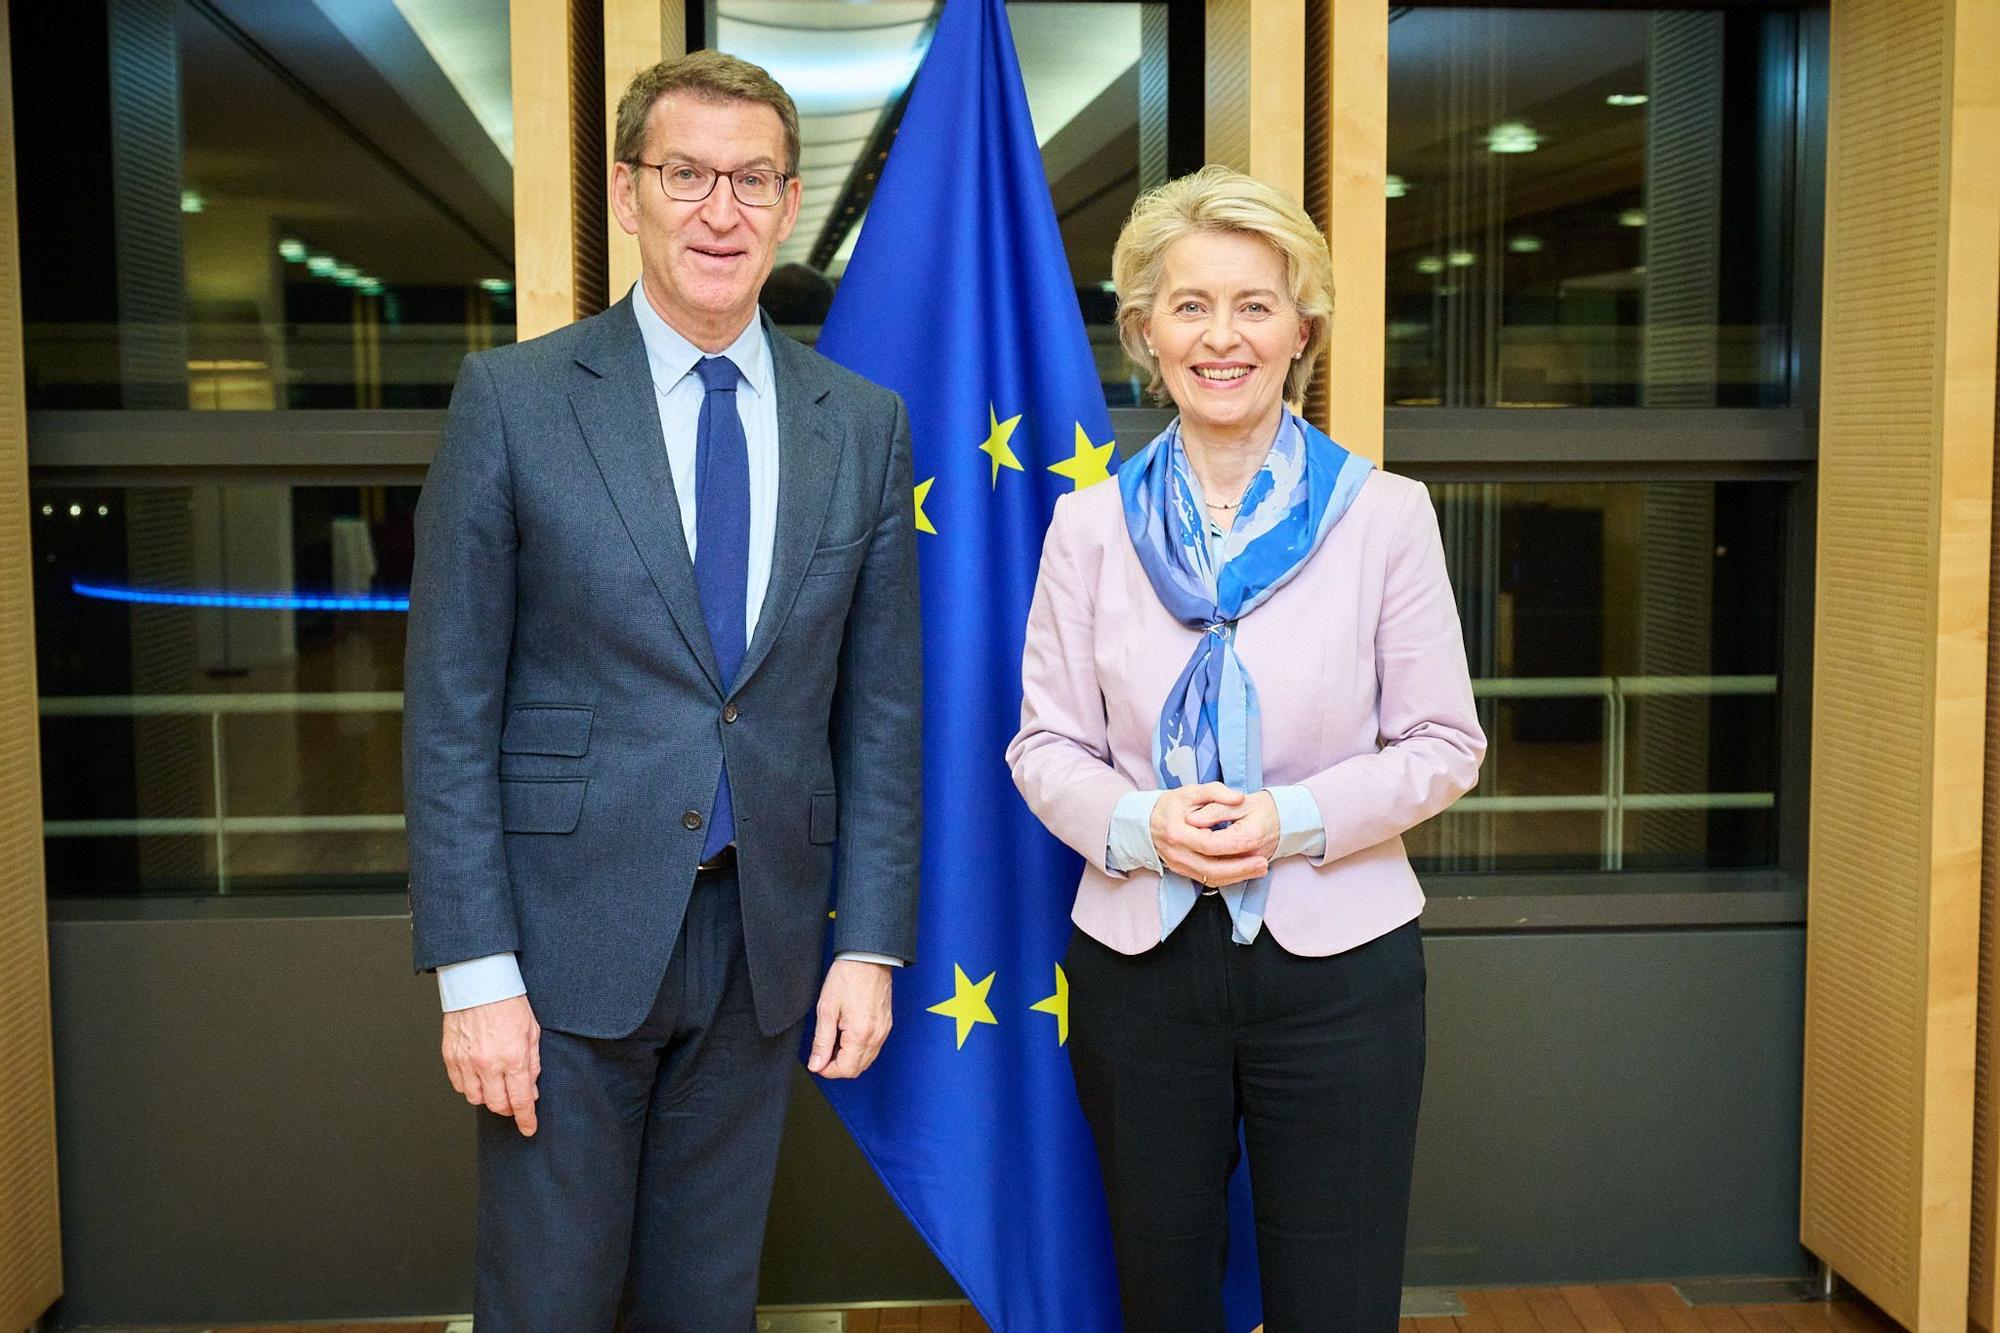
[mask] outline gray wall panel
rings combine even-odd
[[[473,1183],[471,1109],[455,1100],[439,1066],[435,984],[410,974],[408,917],[52,923],[52,977],[65,1285],[59,1323],[220,1322],[457,1310],[469,1307]]]
[[[1803,1000],[1803,930],[1762,929],[1453,936],[1428,939],[1430,1049],[1410,1238],[1410,1284],[1500,1285],[1621,1278],[1802,1273],[1807,1259],[1796,1243]]]
[[[435,987],[407,973],[408,918],[372,916],[229,919],[212,901],[183,920],[104,920],[65,904],[51,927],[66,1289],[59,1324],[333,1318],[452,1312],[468,1308],[473,1187],[469,1117],[437,1067]],[[1802,931],[1783,928],[1439,936],[1429,940],[1431,1061],[1412,1230],[1411,1283],[1463,1285],[1802,1270],[1796,1227]],[[764,1296],[770,1303],[951,1297],[952,1285],[901,1220],[820,1097],[802,1089],[793,1106],[767,1250]]]

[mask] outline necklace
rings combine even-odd
[[[1208,499],[1208,492],[1203,487],[1203,500],[1206,507],[1212,510],[1218,510],[1226,512],[1240,509],[1251,483],[1246,482],[1234,501],[1224,502]]]
[[[1240,487],[1234,501],[1222,502],[1208,498],[1210,491],[1196,472],[1193,478],[1203,494],[1203,500],[1205,507],[1211,510],[1229,513],[1240,509],[1257,474],[1254,472]],[[1195,472],[1190,457],[1190,472]]]
[[[1211,509],[1225,511],[1233,511],[1239,509],[1243,503],[1248,491],[1250,482],[1246,482],[1234,501],[1222,502],[1209,499],[1204,489],[1204,504]],[[1250,481],[1255,480],[1254,475]]]

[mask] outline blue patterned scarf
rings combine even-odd
[[[1153,741],[1154,768],[1164,790],[1218,780],[1247,793],[1262,788],[1261,713],[1255,685],[1235,652],[1236,623],[1291,578],[1313,554],[1356,497],[1373,463],[1347,451],[1287,409],[1263,467],[1248,485],[1232,529],[1211,548],[1204,504],[1175,423],[1118,469],[1126,525],[1136,553],[1165,609],[1186,626],[1205,630],[1163,705]],[[1237,944],[1250,944],[1261,928],[1270,881],[1267,876],[1222,889]],[[1190,878],[1168,870],[1159,887],[1163,939],[1181,924],[1200,894]]]

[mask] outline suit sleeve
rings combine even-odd
[[[417,506],[415,556],[405,662],[404,779],[415,966],[420,970],[518,949],[518,932],[503,846],[499,798],[498,753],[514,615],[518,544],[504,420],[491,371],[478,355],[463,362],[444,430]]]
[[[838,902],[833,941],[836,952],[876,953],[911,962],[916,960],[917,906],[922,810],[922,649],[913,494],[912,444],[906,412],[898,397],[890,426],[890,454],[878,510],[845,622],[830,729],[838,797]]]
[[[1410,487],[1410,499],[1395,529],[1397,546],[1389,557],[1375,643],[1380,749],[1344,760],[1304,781],[1324,820],[1325,846],[1308,859],[1320,865],[1387,841],[1440,812],[1475,785],[1486,746],[1471,689],[1462,636],[1435,513],[1423,487]]]
[[[1138,789],[1111,766],[1104,701],[1093,652],[1093,609],[1074,557],[1070,522],[1071,498],[1066,496],[1058,504],[1045,540],[1025,636],[1022,670],[1021,726],[1005,754],[1016,785],[1031,810],[1052,833],[1098,868],[1120,879],[1132,865],[1109,855],[1114,815],[1123,799]]]

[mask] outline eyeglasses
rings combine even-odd
[[[774,206],[783,198],[790,176],[757,166],[725,172],[690,163],[674,162],[661,164],[639,161],[633,164],[657,171],[665,197],[680,202],[702,202],[710,196],[718,178],[728,178],[734,199],[742,205],[762,208]]]

